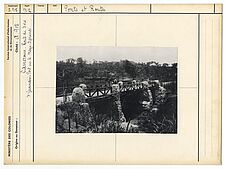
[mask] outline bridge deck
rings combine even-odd
[[[112,87],[101,87],[97,88],[87,89],[84,90],[86,99],[87,100],[91,101],[94,100],[107,98],[113,94],[117,93],[112,90]],[[137,84],[135,85],[125,85],[119,88],[119,93],[123,93],[128,91],[135,90],[143,89],[143,84]],[[58,104],[62,103],[64,99],[62,98],[67,97],[67,101],[72,101],[72,93],[67,93],[67,96],[65,96],[62,94],[57,96],[56,99],[57,104]]]

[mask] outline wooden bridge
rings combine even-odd
[[[86,98],[91,98],[102,97],[110,95],[114,93],[116,93],[115,92],[112,86],[96,86],[94,87],[89,87],[86,89],[84,89],[84,91]],[[124,92],[134,90],[143,89],[144,87],[145,86],[141,83],[136,83],[138,84],[129,84],[121,86],[119,86],[119,91],[117,92]],[[72,92],[75,87],[76,86],[70,86],[70,88],[67,88],[55,97],[63,97],[72,95]]]
[[[128,91],[133,91],[137,90],[144,89],[144,84],[142,83],[138,83],[134,84],[125,84],[121,86],[119,86],[119,88],[117,92],[113,90],[113,85],[111,86],[104,85],[100,86],[96,85],[97,86],[91,86],[86,89],[84,89],[84,93],[87,101],[94,101],[98,99],[109,98],[112,94],[119,93],[124,94]],[[78,87],[76,86],[71,86],[67,88],[64,88],[64,92],[62,89],[60,93],[59,91],[57,92],[61,94],[57,94],[57,102],[63,102],[63,101],[65,97],[67,101],[72,101],[72,92],[75,87]],[[173,81],[169,82],[164,82],[161,84],[164,88],[165,87],[170,84],[174,83],[176,82]],[[148,87],[155,88],[155,85],[153,85],[154,83]]]

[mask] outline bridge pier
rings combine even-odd
[[[120,97],[120,88],[119,84],[113,84],[112,87],[112,94],[115,98],[116,101],[115,102],[117,106],[119,115],[119,125],[123,122],[127,121],[126,120],[126,119],[122,111],[122,107]]]

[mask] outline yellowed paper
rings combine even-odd
[[[5,11],[5,141],[4,152],[5,164],[221,164],[221,79],[222,35],[222,4],[181,5],[151,4],[129,5],[53,4],[5,4]],[[127,115],[123,110],[128,127],[125,132],[101,132],[97,129],[92,132],[80,132],[72,127],[65,131],[57,129],[58,123],[57,119],[58,101],[65,103],[70,101],[74,91],[64,98],[63,92],[58,92],[59,83],[57,62],[71,58],[83,57],[86,66],[106,62],[125,63],[121,60],[129,60],[134,65],[145,64],[150,66],[149,62],[154,61],[158,62],[160,67],[173,67],[173,63],[177,63],[176,82],[176,101],[174,105],[176,109],[176,121],[172,124],[174,128],[165,132],[159,129],[160,125],[153,129],[148,128],[147,132],[137,129],[138,124],[133,121],[129,124]],[[133,86],[129,89],[125,87],[125,82],[119,93],[139,88],[144,89],[144,83],[138,81],[149,81],[149,87],[156,75],[141,78],[141,72],[135,76],[124,75],[115,78],[112,71],[107,73],[117,80],[127,77]],[[113,91],[102,90],[95,96],[95,93],[83,97],[97,97],[101,95],[106,96],[115,94]],[[159,107],[155,107],[152,94],[151,112],[157,110],[157,118]],[[166,123],[164,118],[157,123],[170,126],[172,122]],[[64,129],[68,129],[70,118],[65,125]],[[123,124],[120,119],[112,122]],[[160,80],[159,84],[163,87],[164,81]],[[136,84],[132,83],[132,79],[136,79]],[[121,97],[118,101],[123,105]],[[73,119],[70,125],[74,125]],[[67,71],[63,71],[64,76]]]

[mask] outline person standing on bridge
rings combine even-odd
[[[84,90],[80,87],[76,87],[73,89],[72,96],[72,101],[79,103],[85,103],[85,95]]]
[[[156,102],[156,91],[157,91],[159,87],[157,83],[156,82],[152,82],[150,85],[149,90],[150,88],[152,96],[153,102],[153,106]]]
[[[79,87],[75,87],[73,90],[72,95],[72,101],[75,102],[74,107],[73,118],[76,124],[76,129],[73,129],[77,132],[79,132],[83,130],[87,132],[92,132],[96,125],[92,114],[89,107],[89,103],[86,102],[86,100],[84,90],[86,89],[86,85],[84,84],[80,84]]]
[[[112,88],[112,93],[117,93],[121,90],[118,89],[120,89],[119,86],[119,85],[116,79],[113,81]]]
[[[142,104],[145,109],[150,109],[153,102],[152,96],[151,92],[149,88],[149,84],[148,81],[142,81],[141,83],[143,87],[144,91],[143,96],[143,100]]]
[[[86,84],[80,84],[79,87],[83,89],[83,91],[87,89],[87,88]]]
[[[122,111],[120,97],[120,84],[123,85],[123,81],[122,83],[118,83],[116,79],[113,81],[112,87],[112,91],[113,95],[115,98],[115,102],[117,106],[118,110],[118,123],[121,124],[121,123],[126,121],[126,119]]]
[[[123,83],[124,82],[120,81],[118,83],[120,90],[123,88]]]

